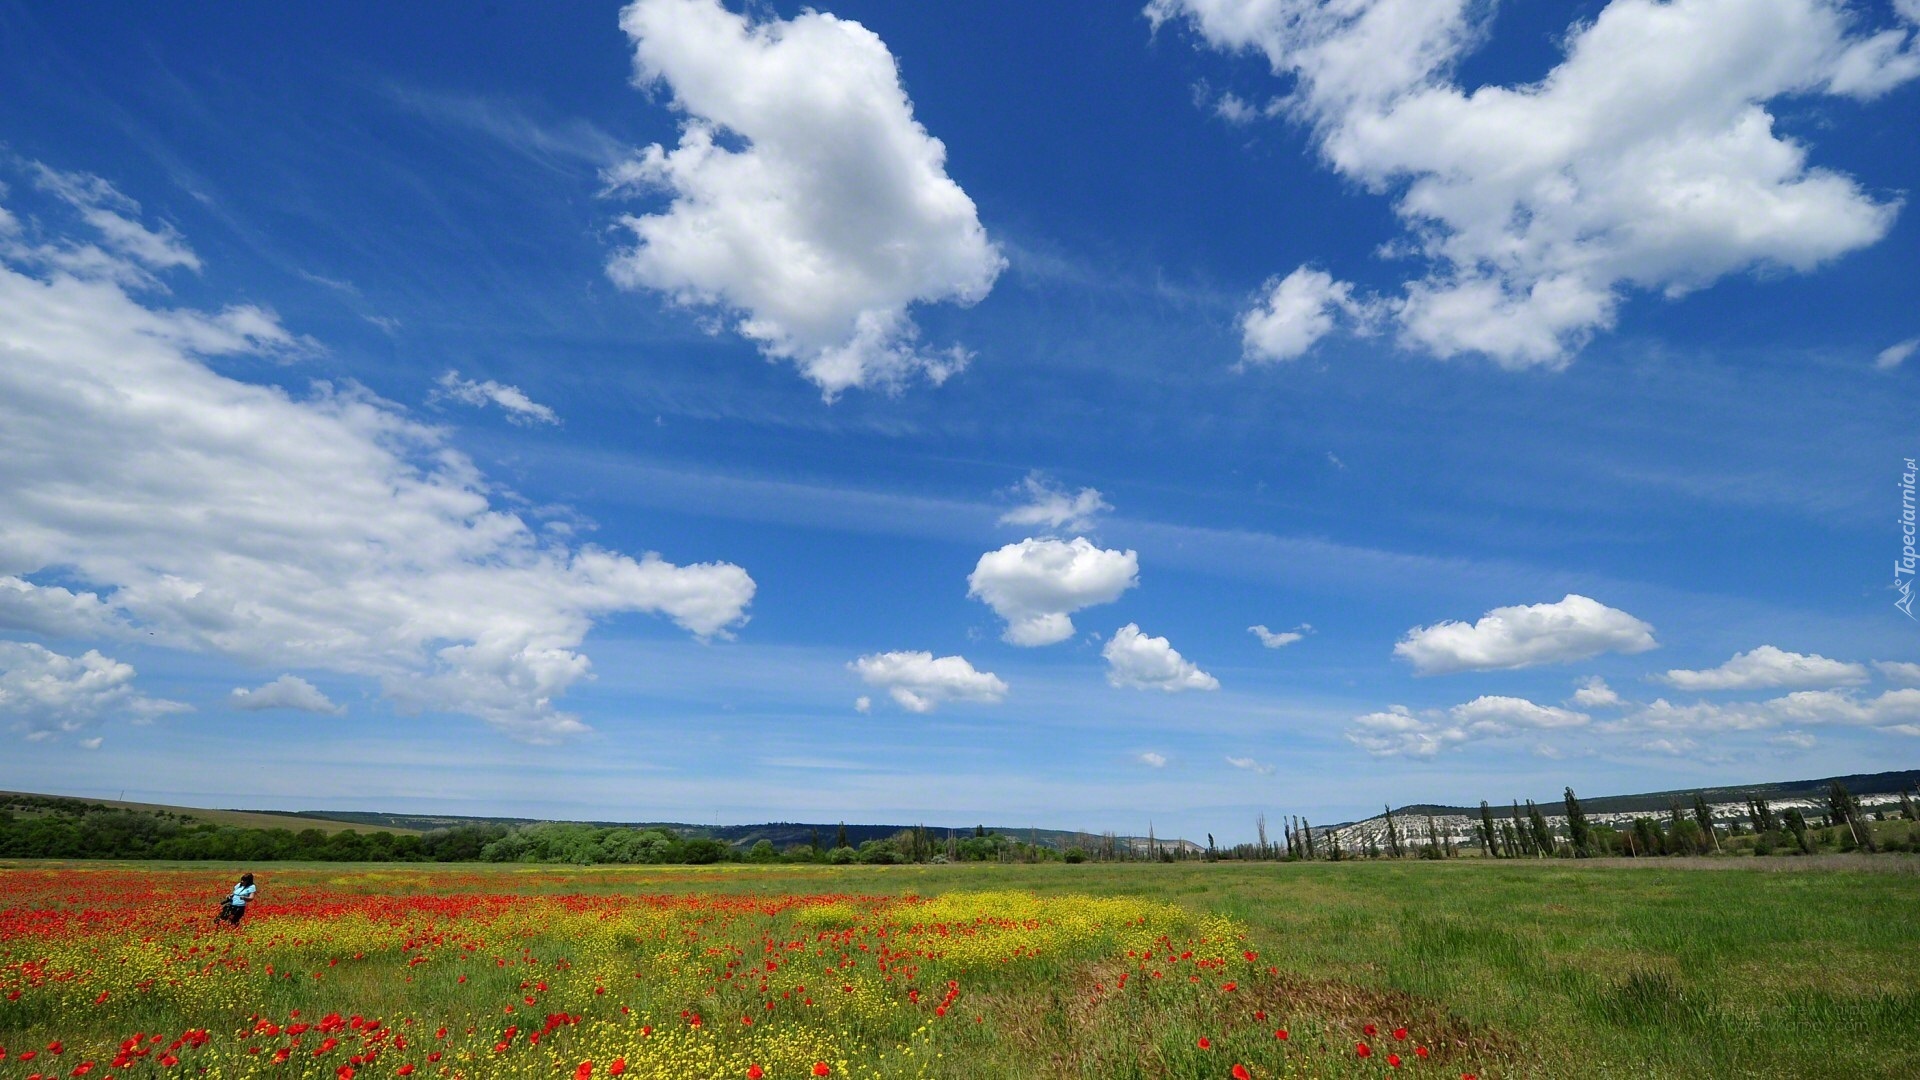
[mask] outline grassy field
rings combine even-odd
[[[0,866],[0,1049],[0,1076],[62,1075],[93,1059],[90,1075],[353,1076],[638,1076],[977,1076],[1303,1076],[1564,1077],[1845,1077],[1919,1075],[1920,874],[1912,858],[1647,861],[1629,865],[1487,862],[1070,866],[597,868],[312,866],[261,869],[261,906],[234,932],[208,919],[221,880],[201,867]],[[129,1038],[158,1033],[176,1049],[126,1050]],[[336,1012],[365,1022],[287,1034]]]

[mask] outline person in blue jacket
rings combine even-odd
[[[245,913],[246,906],[257,892],[252,873],[244,873],[234,887],[230,896],[222,905],[220,912],[216,917],[216,921],[225,921],[237,927]]]

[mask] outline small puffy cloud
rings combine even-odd
[[[1260,763],[1256,759],[1249,757],[1226,756],[1225,760],[1232,768],[1254,772],[1260,775],[1272,775],[1276,769],[1273,765]]]
[[[1719,667],[1703,670],[1668,670],[1659,680],[1680,689],[1692,691],[1739,690],[1793,687],[1829,687],[1861,684],[1868,680],[1868,670],[1864,664],[1839,661],[1816,655],[1788,652],[1769,645],[1763,645],[1748,652],[1737,654]]]
[[[622,288],[656,290],[681,305],[724,311],[768,358],[791,361],[831,399],[851,387],[896,388],[916,374],[938,384],[967,363],[964,349],[923,350],[908,310],[915,303],[951,301],[970,306],[986,296],[1006,262],[979,222],[974,202],[946,173],[946,148],[916,120],[895,59],[879,36],[858,23],[809,9],[789,21],[730,13],[718,0],[636,0],[622,11],[621,25],[633,44],[636,86],[668,90],[672,108],[683,116],[678,147],[649,146],[606,173],[610,191],[663,192],[673,200],[661,213],[623,217],[635,243],[610,259],[607,274]]]
[[[228,699],[233,708],[249,711],[281,709],[336,715],[343,715],[347,709],[334,703],[321,691],[303,678],[290,674],[285,674],[257,689],[235,688]]]
[[[1313,632],[1313,627],[1304,623],[1289,631],[1276,632],[1269,630],[1266,626],[1257,624],[1248,628],[1260,641],[1263,646],[1269,649],[1278,649],[1297,642]]]
[[[1889,661],[1875,661],[1874,666],[1887,680],[1909,686],[1920,686],[1920,663]]]
[[[191,710],[182,703],[148,697],[134,690],[135,668],[90,649],[78,657],[57,653],[35,643],[0,641],[0,716],[11,718],[13,729],[33,741],[79,732],[112,717],[143,724],[163,715]]]
[[[1213,115],[1231,124],[1244,125],[1263,119],[1270,119],[1283,113],[1287,104],[1282,98],[1271,98],[1265,104],[1257,105],[1231,92],[1225,92],[1213,101],[1211,108]],[[1203,92],[1195,95],[1204,106],[1207,94]]]
[[[535,424],[558,424],[560,419],[552,408],[534,401],[519,388],[491,380],[479,381],[461,378],[458,372],[450,369],[439,378],[434,397],[480,408],[492,404],[505,411],[509,422],[523,426]]]
[[[1321,339],[1334,330],[1341,315],[1364,330],[1370,317],[1367,307],[1354,298],[1352,285],[1335,280],[1326,272],[1302,266],[1286,276],[1268,281],[1256,305],[1243,314],[1240,322],[1244,360],[1249,363],[1270,363],[1295,359],[1305,354]]]
[[[961,701],[996,704],[1002,701],[1008,689],[1007,684],[991,673],[978,671],[963,657],[951,656],[936,658],[928,651],[896,651],[863,656],[848,665],[867,684],[887,691],[896,703],[913,713],[927,713],[944,702]]]
[[[1398,704],[1383,712],[1365,714],[1350,721],[1346,736],[1350,742],[1376,756],[1432,757],[1448,747],[1486,739],[1507,738],[1531,732],[1578,728],[1587,725],[1591,718],[1584,713],[1536,703],[1517,697],[1485,695],[1442,712],[1431,711],[1421,716]]]
[[[1395,647],[1394,654],[1411,662],[1419,675],[1511,669],[1586,659],[1605,652],[1638,653],[1657,647],[1650,624],[1584,596],[1570,594],[1556,603],[1495,608],[1471,625],[1454,620],[1412,629]]]
[[[1623,700],[1600,676],[1593,676],[1582,681],[1570,699],[1571,703],[1583,709],[1620,706],[1624,704]]]
[[[1470,0],[1151,0],[1145,11],[1157,28],[1179,22],[1212,49],[1263,54],[1274,75],[1291,83],[1287,111],[1314,131],[1323,160],[1339,174],[1392,201],[1405,233],[1384,250],[1425,263],[1397,297],[1382,302],[1398,321],[1402,343],[1442,357],[1476,352],[1507,368],[1563,367],[1594,334],[1612,327],[1624,298],[1641,291],[1677,298],[1730,274],[1808,270],[1884,238],[1900,201],[1831,168],[1815,165],[1804,141],[1777,132],[1773,104],[1836,95],[1870,100],[1920,74],[1920,49],[1905,6],[1902,26],[1872,26],[1861,6],[1829,0],[1614,0],[1566,30],[1558,64],[1526,84],[1469,86],[1454,78],[1458,66],[1494,32],[1493,4]],[[1277,355],[1296,355],[1327,329],[1309,302],[1278,339]]]
[[[1163,754],[1151,751],[1147,751],[1137,755],[1136,760],[1141,764],[1155,769],[1164,768],[1168,762],[1168,758]]]
[[[857,712],[864,714],[870,713],[872,706],[872,698],[866,695],[861,695],[855,699],[854,706]]]
[[[104,741],[103,737],[95,736],[79,740],[77,744],[83,749],[91,751],[100,749]]]
[[[982,555],[968,579],[970,596],[988,604],[1008,624],[1002,638],[1010,643],[1023,646],[1042,646],[1066,640],[1075,633],[1069,614],[1084,608],[1112,602],[1138,583],[1138,560],[1136,552],[1102,549],[1082,537],[1067,541],[1051,538],[1029,538]]]
[[[1464,741],[1465,732],[1457,728],[1449,728],[1414,714],[1403,705],[1392,705],[1385,711],[1363,714],[1352,719],[1345,735],[1348,741],[1375,756],[1434,757],[1444,746]]]
[[[1484,695],[1469,702],[1449,709],[1449,717],[1472,734],[1505,735],[1522,728],[1539,729],[1571,728],[1586,725],[1591,718],[1583,713],[1551,706],[1543,706],[1522,698]]]
[[[1113,509],[1096,489],[1088,487],[1073,493],[1053,482],[1043,472],[1035,471],[1022,480],[1014,489],[1015,493],[1026,500],[1025,504],[1007,512],[999,518],[999,524],[1060,531],[1086,531],[1091,529],[1098,515]]]
[[[1161,690],[1169,693],[1190,690],[1217,690],[1220,684],[1216,678],[1203,671],[1172,648],[1168,638],[1144,635],[1136,625],[1130,623],[1118,630],[1105,646],[1102,654],[1109,664],[1108,681],[1114,687]]]
[[[1874,366],[1881,370],[1891,370],[1900,366],[1920,347],[1920,338],[1911,338],[1888,347],[1877,354]]]

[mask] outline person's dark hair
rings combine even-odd
[[[251,873],[244,873],[239,880],[242,885],[249,885],[253,884],[254,878]]]

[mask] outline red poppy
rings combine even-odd
[[[749,1066],[746,1074],[749,1080],[761,1080],[764,1076],[764,1070],[761,1065],[754,1063]]]
[[[1370,1047],[1364,1042],[1356,1043],[1356,1055],[1360,1058],[1369,1058],[1372,1052]]]
[[[1415,1048],[1415,1053],[1418,1058],[1425,1059],[1429,1056],[1429,1050],[1424,1046],[1419,1046]]]
[[[593,1071],[593,1064],[591,1060],[587,1060],[579,1063],[574,1074],[574,1080],[589,1080]]]
[[[1203,1036],[1198,1038],[1197,1043],[1198,1048],[1204,1050],[1211,1050],[1211,1043],[1208,1037]]]
[[[1236,1063],[1233,1067],[1231,1074],[1234,1080],[1251,1080],[1251,1074],[1243,1064]]]
[[[1363,1033],[1370,1037],[1377,1034],[1377,1029],[1375,1025],[1369,1023],[1363,1026]]]
[[[1401,1064],[1401,1059],[1397,1053],[1390,1053],[1387,1058],[1387,1064],[1392,1068],[1398,1068]]]
[[[1404,1027],[1399,1027],[1394,1030],[1393,1035],[1395,1039],[1404,1040],[1408,1037],[1408,1030]]]
[[[610,1062],[608,1066],[607,1072],[609,1076],[618,1076],[624,1074],[627,1068],[624,1057],[619,1057]]]
[[[814,1065],[812,1071],[814,1076],[829,1076],[831,1071],[828,1065],[823,1061],[817,1061]]]
[[[1279,1029],[1275,1031],[1274,1036],[1277,1040],[1284,1041],[1289,1040],[1289,1032],[1285,1029]]]

